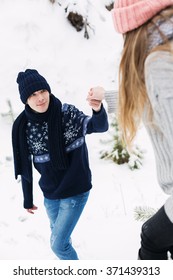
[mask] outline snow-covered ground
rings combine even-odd
[[[121,36],[116,34],[114,30],[110,13],[104,8],[103,1],[99,0],[91,1],[94,5],[89,5],[89,21],[95,29],[95,35],[90,29],[90,40],[85,39],[82,31],[77,33],[66,19],[63,7],[58,5],[58,1],[53,5],[47,0],[0,0],[0,33],[1,37],[0,52],[0,90],[1,94],[0,113],[7,113],[9,109],[6,101],[10,99],[15,116],[24,108],[20,101],[16,82],[16,78],[19,71],[23,71],[27,68],[36,68],[48,81],[54,94],[64,102],[72,103],[89,115],[91,111],[86,101],[87,93],[90,87],[100,85],[108,89],[116,89],[119,57],[121,52],[122,42]],[[140,234],[141,222],[135,220],[134,215],[135,206],[149,206],[157,208],[164,202],[166,197],[157,184],[156,174],[152,148],[145,130],[142,126],[135,142],[145,151],[143,165],[140,170],[131,171],[127,165],[118,166],[109,161],[101,160],[99,156],[99,151],[107,147],[100,143],[100,139],[106,138],[108,133],[87,136],[87,140],[93,177],[93,188],[88,202],[81,218],[73,233],[73,242],[81,259],[86,260],[136,260],[140,242]],[[14,180],[11,143],[11,122],[8,117],[0,116],[0,176],[1,180],[0,189],[0,260],[35,259],[39,260],[56,259],[49,246],[49,237],[50,233],[48,220],[44,209],[42,194],[37,184],[39,174],[35,173],[34,201],[39,210],[33,215],[28,214],[22,206],[23,200],[20,182]]]

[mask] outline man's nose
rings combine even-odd
[[[40,101],[44,100],[44,96],[40,93],[38,95],[38,100]]]

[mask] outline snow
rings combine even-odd
[[[0,112],[4,114],[8,112],[7,100],[10,100],[16,117],[23,109],[23,105],[19,99],[16,79],[18,72],[30,68],[36,68],[48,81],[54,94],[64,102],[71,103],[82,110],[87,114],[91,114],[91,110],[86,101],[87,92],[91,87],[99,85],[109,90],[117,89],[118,66],[122,45],[122,37],[114,32],[111,15],[104,7],[104,1],[96,0],[90,1],[88,19],[95,31],[90,30],[90,40],[84,39],[84,31],[78,32],[68,23],[63,7],[56,2],[52,4],[47,0],[0,0],[0,32],[1,36],[0,57],[0,75],[1,79],[0,88],[1,95]],[[158,209],[164,202],[167,197],[161,190],[157,182],[153,151],[145,129],[141,126],[135,142],[146,151],[144,155],[143,166],[138,170],[131,171],[127,165],[116,165],[110,161],[100,160],[99,151],[106,148],[100,141],[108,136],[108,133],[87,136],[88,147],[93,178],[93,187],[86,207],[73,233],[72,240],[81,260],[136,260],[140,242],[140,231],[142,223],[134,219],[134,210],[136,206],[150,206]],[[35,172],[34,181],[34,200],[39,209],[34,215],[28,214],[22,205],[23,201],[20,181],[14,180],[11,143],[11,129],[12,123],[9,117],[0,116],[0,176],[1,180],[0,189],[1,210],[0,223],[0,260],[52,260],[56,259],[49,246],[49,238],[50,232],[48,219],[43,204],[43,197],[37,183],[39,176]]]

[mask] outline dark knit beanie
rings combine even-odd
[[[25,105],[29,96],[36,91],[44,89],[51,93],[51,90],[49,85],[44,77],[39,74],[37,70],[32,69],[28,69],[24,71],[26,72],[19,72],[17,79],[18,87],[20,95],[21,100]]]

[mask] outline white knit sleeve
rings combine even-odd
[[[157,172],[159,184],[166,193],[171,195],[167,200],[164,206],[167,215],[173,223],[173,55],[168,52],[159,52],[161,51],[150,54],[145,63],[145,80],[148,94],[154,114],[153,115],[153,119],[155,126],[153,127],[149,125],[148,130],[154,148],[156,159]]]
[[[173,153],[173,56],[170,52],[157,51],[149,56],[146,61],[145,66],[145,79],[147,90],[148,95],[154,112],[154,116],[156,124],[161,132],[163,133],[165,138],[167,139],[167,143],[172,151]]]
[[[117,115],[118,107],[118,91],[114,90],[106,90],[105,93],[105,101],[107,102],[108,108],[108,112],[109,114],[114,113]]]

